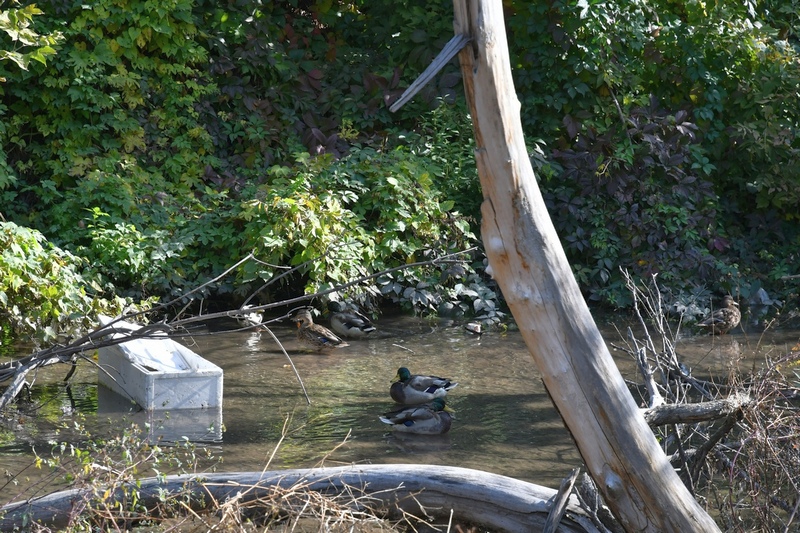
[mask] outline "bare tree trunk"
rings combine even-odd
[[[456,34],[465,34],[473,40],[459,54],[477,144],[476,157],[484,198],[482,209],[482,238],[492,269],[554,403],[573,436],[590,473],[613,513],[627,531],[678,532],[718,531],[716,524],[693,498],[670,465],[628,391],[595,324],[577,285],[540,193],[526,149],[519,114],[520,105],[513,86],[501,0],[454,0]]]

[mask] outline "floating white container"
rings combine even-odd
[[[133,339],[117,345],[100,348],[98,381],[101,385],[126,398],[130,398],[146,410],[174,410],[222,407],[223,373],[221,368],[203,358],[190,349],[163,335],[163,337]],[[127,337],[142,326],[121,321],[113,324],[113,338]],[[101,324],[106,325],[113,320],[108,317],[100,317]]]

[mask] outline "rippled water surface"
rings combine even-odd
[[[309,406],[285,355],[268,333],[228,332],[235,324],[213,323],[184,342],[224,370],[224,403],[221,415],[224,429],[218,442],[211,444],[214,455],[222,458],[224,470],[259,470],[264,468],[285,433],[269,468],[301,467],[347,463],[419,463],[461,466],[489,471],[553,487],[581,461],[569,435],[552,406],[519,333],[488,332],[480,339],[464,331],[460,324],[403,317],[385,317],[377,322],[379,329],[369,340],[352,340],[350,346],[325,356],[300,351],[290,324],[278,324],[273,329],[297,368],[312,402]],[[146,413],[127,413],[128,404],[96,388],[97,369],[82,362],[69,394],[60,382],[68,370],[62,364],[39,371],[30,400],[41,407],[38,416],[21,415],[0,442],[0,468],[11,474],[36,477],[31,448],[46,454],[49,440],[69,438],[70,432],[62,428],[80,417],[94,436],[112,435],[129,421],[147,422]],[[377,416],[396,407],[388,395],[390,381],[401,365],[414,372],[441,375],[460,382],[447,398],[457,415],[450,432],[443,437],[393,436]],[[689,336],[681,340],[678,350],[697,375],[725,376],[731,366],[762,365],[764,351],[782,354],[798,342],[798,332],[773,333],[761,338],[740,333],[723,337]],[[198,440],[215,434],[207,431],[208,424],[219,425],[214,412],[201,416],[192,427],[172,413],[161,431],[173,439],[187,434]],[[639,381],[627,353],[611,349],[624,377]],[[605,320],[601,325],[607,342],[623,343],[614,326]],[[624,318],[613,321],[624,332],[626,322]],[[760,341],[762,352],[754,351]],[[160,424],[151,418],[154,428]]]

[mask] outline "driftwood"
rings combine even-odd
[[[446,519],[451,516],[500,532],[541,531],[557,493],[552,489],[494,474],[463,468],[428,465],[360,465],[342,467],[256,472],[169,476],[164,479],[150,478],[139,481],[139,503],[156,512],[165,499],[165,495],[175,496],[192,494],[190,505],[196,512],[213,501],[221,503],[234,498],[240,502],[275,496],[276,488],[313,491],[329,495],[350,494],[361,508],[366,504],[376,512],[385,512],[391,520],[411,515],[425,519]],[[54,528],[65,528],[71,514],[84,505],[92,492],[88,489],[75,489],[5,506],[0,510],[0,530],[7,531],[35,522]],[[559,532],[600,532],[579,505],[577,498],[572,495],[566,505],[566,516],[560,521]]]
[[[728,398],[700,403],[682,404],[663,404],[643,411],[644,418],[651,427],[669,424],[682,424],[702,422],[725,418],[742,410],[753,404],[753,400],[748,395],[735,395]]]

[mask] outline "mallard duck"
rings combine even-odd
[[[381,421],[392,426],[392,429],[399,432],[430,435],[439,435],[448,432],[451,426],[452,418],[451,414],[452,410],[446,406],[444,399],[436,398],[429,405],[412,406],[387,413],[379,417]]]
[[[294,320],[298,327],[297,336],[298,340],[302,344],[317,351],[326,351],[335,348],[345,347],[350,345],[325,327],[314,323],[311,313],[308,309],[302,309],[295,314]]]
[[[449,391],[457,386],[458,382],[453,382],[449,379],[434,376],[418,375],[412,375],[406,367],[399,368],[390,388],[390,395],[394,401],[407,405],[416,405],[426,403],[438,398],[444,397]]]
[[[332,313],[330,319],[332,329],[337,333],[343,336],[353,338],[358,338],[363,337],[375,331],[375,327],[368,318],[356,310],[347,310],[345,306],[340,302],[331,300],[327,306]]]
[[[730,295],[727,295],[723,298],[721,307],[712,313],[702,321],[698,323],[698,326],[709,328],[711,333],[717,335],[724,334],[734,328],[740,323],[741,315],[738,305]]]
[[[234,315],[234,317],[241,328],[259,327],[263,320],[262,312],[249,312],[248,310],[254,306],[246,305],[240,309],[244,312]]]

